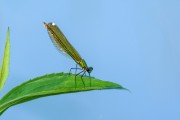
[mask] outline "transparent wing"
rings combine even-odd
[[[59,52],[60,53],[65,56],[69,58],[70,58],[70,57],[62,47],[58,45],[59,44],[55,41],[57,40],[54,40],[54,38],[52,34],[48,31],[49,36],[53,44],[57,49]]]

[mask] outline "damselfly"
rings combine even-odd
[[[81,79],[83,83],[83,84],[85,88],[85,84],[83,80],[83,77],[86,73],[87,72],[89,76],[90,80],[90,87],[91,85],[91,80],[90,73],[92,72],[93,68],[94,67],[88,67],[84,59],[82,59],[82,58],[75,48],[73,47],[61,31],[55,23],[50,23],[46,24],[44,21],[44,25],[47,29],[49,35],[53,43],[57,49],[61,52],[66,54],[72,58],[76,63],[76,68],[72,68],[71,68],[69,73],[70,73],[72,69],[75,69],[75,88],[76,86],[76,77],[81,74]],[[83,70],[82,71],[76,74],[77,69]],[[77,68],[77,64],[81,67],[82,68]]]

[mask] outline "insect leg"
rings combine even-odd
[[[75,73],[76,75],[77,69],[77,63],[76,66]]]
[[[83,72],[85,71],[82,71],[80,72],[79,73],[75,75],[75,89],[76,87],[76,76],[77,76]]]
[[[90,84],[90,88],[91,86],[91,77],[89,72]]]
[[[85,72],[81,75],[81,79],[83,83],[83,84],[85,88],[85,82],[84,84],[83,76],[85,75],[86,71],[83,71]]]
[[[77,69],[82,70],[81,68],[77,68],[77,64],[76,63],[76,68],[70,68],[69,75],[71,74],[71,70],[74,69],[75,69],[75,75],[77,71]]]
[[[87,76],[86,73],[85,71],[85,76]]]

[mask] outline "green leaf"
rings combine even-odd
[[[54,74],[50,74],[35,78],[24,83],[16,87],[6,94],[0,101],[0,114],[1,114],[8,108],[14,105],[18,104],[35,99],[42,97],[54,95],[59,94],[64,94],[76,92],[80,92],[93,90],[112,89],[126,89],[121,86],[121,85],[111,82],[99,80],[100,79],[91,78],[92,84],[90,88],[90,81],[89,77],[83,77],[83,79],[85,83],[86,86],[84,87],[80,76],[77,76],[77,84],[75,88],[75,75],[73,74],[69,75],[68,73],[52,73]]]
[[[3,60],[2,61],[2,65],[0,69],[0,91],[1,91],[8,76],[9,71],[9,67],[10,55],[10,29],[8,28],[6,36],[6,42],[4,52]]]

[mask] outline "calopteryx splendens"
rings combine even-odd
[[[93,68],[94,67],[88,67],[84,59],[82,59],[82,58],[75,48],[73,47],[61,31],[56,24],[52,22],[47,24],[44,21],[44,25],[47,29],[49,35],[53,43],[57,49],[61,52],[66,54],[72,58],[76,63],[76,68],[71,68],[70,71],[71,73],[71,69],[76,69],[74,70],[81,69],[82,71],[76,74],[77,73],[75,72],[76,75],[75,76],[75,87],[76,85],[76,76],[81,74],[82,74],[81,77],[84,87],[85,87],[85,84],[83,80],[83,76],[87,73],[86,72],[89,74],[90,80],[90,87],[91,85],[91,80],[90,73],[92,72]],[[77,68],[77,64],[81,67],[82,68]]]

